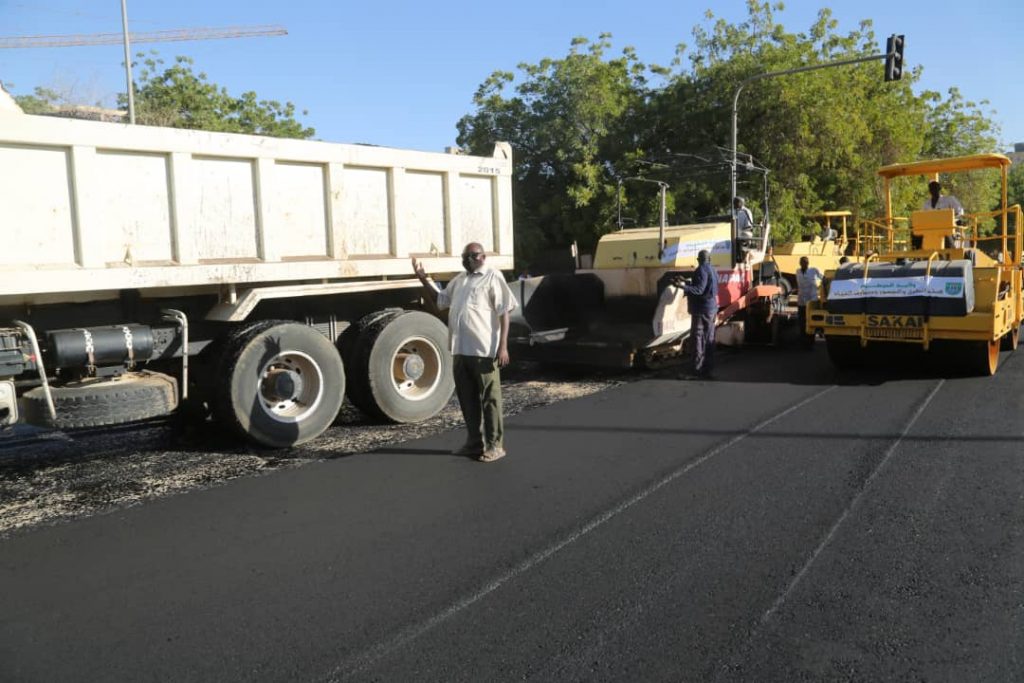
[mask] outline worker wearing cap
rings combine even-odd
[[[687,297],[688,310],[692,321],[691,333],[694,339],[693,375],[686,378],[713,379],[712,374],[714,362],[715,332],[715,321],[718,309],[718,301],[717,297],[718,283],[717,274],[710,262],[709,251],[700,249],[697,256],[698,266],[690,282],[681,285]]]

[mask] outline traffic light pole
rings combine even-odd
[[[745,86],[754,81],[781,76],[861,63],[889,58],[888,52],[865,57],[794,68],[775,72],[769,72],[755,75],[743,80],[735,92],[732,110],[732,135],[731,144],[732,156],[730,168],[731,182],[731,209],[733,217],[733,224],[732,229],[734,242],[737,237],[736,231],[736,218],[735,199],[737,195],[737,149],[738,105],[739,97]]]

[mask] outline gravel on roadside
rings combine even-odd
[[[211,422],[189,430],[179,430],[174,420],[163,419],[115,428],[67,433],[18,428],[0,437],[0,537],[43,524],[50,524],[132,506],[157,498],[212,486],[237,478],[383,448],[389,445],[462,428],[464,423],[454,398],[441,413],[423,423],[398,425],[374,423],[346,402],[334,426],[315,441],[287,450],[261,450],[224,435]],[[503,373],[503,399],[506,416],[559,401],[584,396],[645,376],[641,373],[561,370],[546,373],[534,364],[520,363]]]

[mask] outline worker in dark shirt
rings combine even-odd
[[[716,271],[710,263],[708,250],[700,250],[697,256],[698,267],[689,283],[682,284],[682,288],[687,296],[688,310],[691,317],[691,334],[694,339],[693,374],[697,379],[713,379],[712,374],[714,359],[715,335],[715,323],[718,310],[718,280]]]

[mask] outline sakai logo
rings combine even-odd
[[[908,327],[919,328],[924,326],[923,316],[896,316],[874,315],[867,315],[867,326],[874,327],[907,328]]]
[[[959,296],[963,291],[963,282],[947,282],[945,285],[945,293],[950,296]]]

